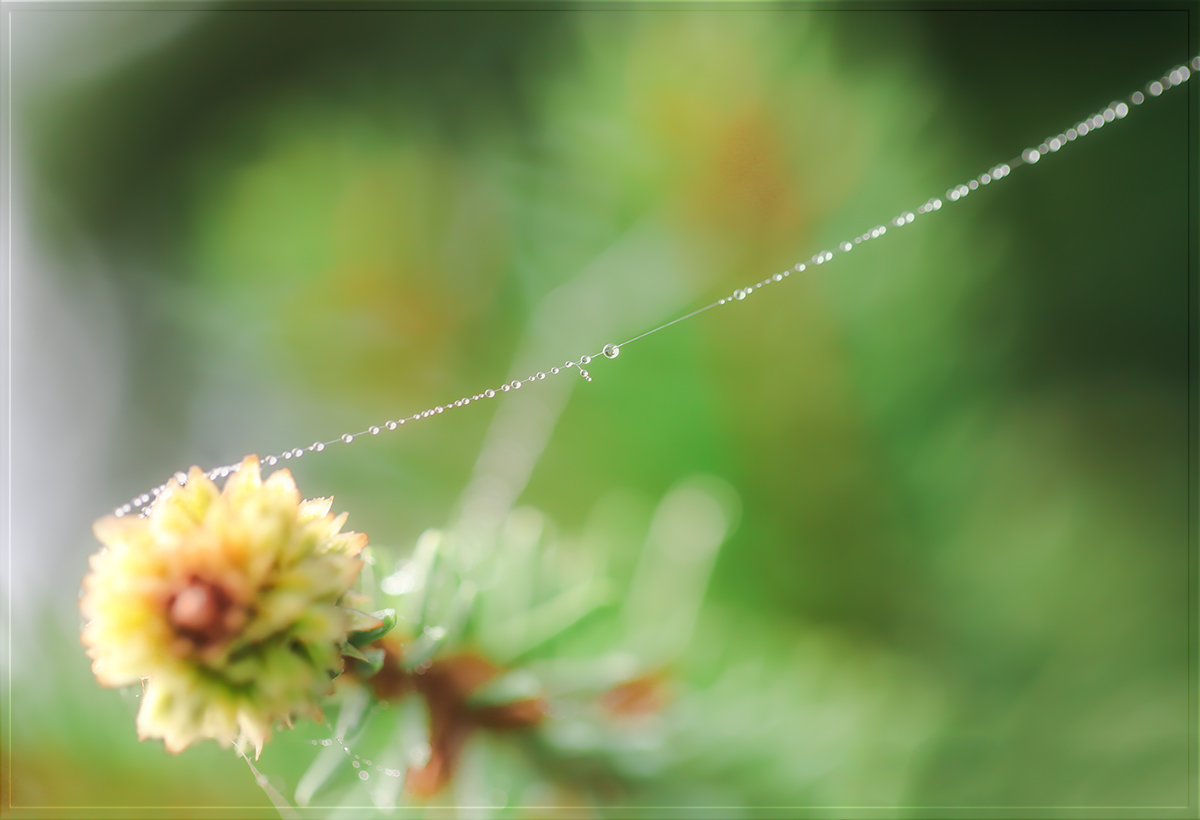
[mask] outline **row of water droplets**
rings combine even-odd
[[[352,752],[349,747],[342,738],[327,738],[323,740],[310,740],[311,745],[316,746],[330,747],[336,743],[341,747],[348,758],[352,758],[351,762],[353,767],[358,770],[359,780],[366,781],[370,779],[369,769],[373,768],[380,773],[390,777],[398,778],[405,774],[404,770],[396,768],[385,767],[374,763],[370,760]]]
[[[328,748],[337,745],[357,772],[358,779],[365,782],[370,780],[371,769],[382,775],[393,778],[403,778],[406,772],[406,768],[393,768],[356,753],[351,748],[352,741],[349,736],[355,732],[367,717],[359,712],[348,721],[340,714],[336,729],[327,722],[323,725],[330,730],[330,737],[320,740],[309,740],[312,746]],[[391,708],[389,701],[381,699],[373,703],[369,708],[368,714],[374,712]],[[431,666],[428,662],[413,670],[418,674],[422,674]],[[430,751],[427,740],[422,743],[424,747],[423,756],[427,761]],[[344,705],[343,709],[350,708]]]
[[[803,262],[751,285],[733,290],[732,294],[618,344],[606,344],[601,351],[533,374],[526,378],[513,380],[469,397],[465,397],[359,431],[260,458],[260,463],[269,466],[325,450],[330,445],[349,444],[361,436],[375,436],[388,431],[510,392],[573,368],[588,382],[593,378],[584,367],[601,358],[616,359],[624,346],[713,308],[745,300],[749,295],[769,284],[781,282],[794,272],[803,273],[812,266],[820,266],[866,242],[878,239],[887,234],[888,226],[880,224],[862,234],[841,242],[832,250],[822,250]],[[943,198],[933,197],[912,211],[904,211],[891,220],[891,227],[900,228],[912,223],[916,218],[941,210],[944,205],[958,202],[972,192],[1005,178],[1019,166],[1036,164],[1044,155],[1057,152],[1071,143],[1117,120],[1125,118],[1133,106],[1141,105],[1149,97],[1156,97],[1188,80],[1192,71],[1200,71],[1200,55],[1191,60],[1191,67],[1180,65],[1146,85],[1146,93],[1136,91],[1124,101],[1117,101],[1061,133],[1049,137],[1036,147],[1027,149],[1018,157],[995,166],[977,177],[948,189]],[[171,479],[116,509],[114,515],[123,516],[135,511],[144,516],[171,484]],[[211,479],[225,478],[239,469],[240,463],[213,468],[205,474]],[[181,485],[187,482],[187,473],[177,471],[172,480]]]

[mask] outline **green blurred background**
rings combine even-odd
[[[12,310],[11,709],[3,749],[13,807],[270,806],[241,761],[209,742],[174,758],[134,733],[135,694],[97,687],[79,643],[75,597],[91,551],[90,521],[192,463],[210,467],[363,429],[598,350],[863,232],[1065,129],[1197,53],[1197,33],[1187,11],[834,11],[776,6],[623,8],[194,10],[18,9],[10,18],[14,143]],[[619,610],[659,500],[696,474],[722,479],[740,522],[719,549],[692,637],[672,668],[674,756],[627,771],[601,804],[883,808],[900,815],[1015,813],[1178,815],[1194,804],[1189,646],[1189,264],[1194,265],[1195,81],[1001,182],[812,272],[648,338],[593,366],[592,384],[572,375],[290,464],[305,495],[333,495],[387,566],[405,556],[425,528],[487,526],[515,504],[538,510],[546,544],[613,582]],[[286,795],[323,728],[281,734],[264,752],[262,768]],[[549,654],[622,648],[601,611]]]

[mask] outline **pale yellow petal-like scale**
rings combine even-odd
[[[317,498],[306,500],[301,503],[298,518],[298,522],[305,523],[326,516],[329,512],[333,501],[333,497],[327,497],[325,498]]]
[[[290,470],[285,468],[278,470],[270,475],[264,483],[264,488],[281,491],[289,499],[294,506],[298,507],[302,500]]]
[[[349,555],[354,556],[359,555],[368,544],[368,540],[365,533],[351,532],[341,534],[335,541],[337,549]]]
[[[165,497],[161,496],[152,509],[148,519],[152,529],[160,539],[189,531],[203,520],[208,509],[219,495],[216,485],[196,468],[193,468],[186,485],[173,492],[168,493]]]
[[[136,517],[128,516],[119,518],[111,515],[97,520],[93,524],[92,530],[98,541],[111,548],[143,546],[151,540],[142,520]]]
[[[229,476],[223,488],[222,495],[227,498],[245,498],[253,494],[260,488],[262,483],[258,458],[250,454],[244,458],[238,469]]]

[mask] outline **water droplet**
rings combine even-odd
[[[1022,155],[1025,162],[1029,164],[1035,164],[1040,158],[1039,152],[1035,149],[1026,149]]]
[[[360,764],[358,760],[353,760],[352,765],[356,768],[360,768]]]
[[[550,370],[550,373],[556,375],[560,372],[560,368],[556,367],[552,367]]]
[[[443,413],[446,408],[442,406],[438,406],[434,408],[434,412],[438,414],[439,414]]]
[[[605,357],[609,359],[615,359],[620,353],[620,349],[616,344],[609,343],[604,346],[602,352]]]
[[[364,781],[369,780],[369,773],[365,771],[359,771],[359,778]]]
[[[369,759],[367,759],[364,761],[367,766],[369,766],[373,765],[372,761]]]
[[[540,371],[536,374],[536,378],[539,380],[544,380],[546,377],[546,373]]]
[[[461,400],[462,406],[464,406],[468,405],[471,401],[471,399],[465,397]]]
[[[484,394],[487,398],[491,398],[495,396],[495,391],[491,389],[487,389]]]
[[[503,384],[505,385],[501,385],[501,390],[505,392],[508,392],[511,388],[509,384]]]
[[[341,437],[344,443],[351,443],[354,437],[350,434],[345,434]]]
[[[292,459],[293,455],[291,451],[287,452],[283,454],[283,459],[287,460]]]
[[[394,420],[390,420],[385,423],[386,428],[390,430],[395,430],[399,424]]]
[[[843,252],[847,252],[852,250],[853,245],[849,242],[841,242],[840,248]]]
[[[591,360],[590,356],[585,355],[580,358],[580,364],[585,365],[590,364]]]
[[[325,739],[321,741],[321,745],[325,747],[328,747],[332,745],[333,741],[330,739]]]
[[[779,282],[780,281],[784,278],[784,274],[780,273],[775,273],[772,278],[775,282]]]
[[[743,290],[739,289],[734,291],[733,295],[734,299],[740,301],[745,299],[746,294]]]
[[[315,739],[310,741],[313,746],[315,746],[319,745],[317,739],[316,741]]]
[[[513,389],[518,389],[522,386],[522,382],[518,380],[514,380],[510,383]]]
[[[278,460],[277,457],[272,455],[266,458],[266,463],[269,465],[276,465]]]
[[[373,435],[378,435],[380,431],[380,427],[376,426],[369,427],[369,432]]]
[[[722,305],[726,304],[727,300],[723,298],[718,300],[718,305]]]

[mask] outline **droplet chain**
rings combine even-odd
[[[321,452],[331,445],[351,443],[361,436],[373,436],[459,408],[515,390],[575,368],[580,376],[590,383],[592,376],[584,367],[601,358],[615,359],[626,346],[692,317],[717,307],[743,301],[751,294],[769,284],[781,282],[794,272],[801,273],[834,260],[835,255],[848,253],[859,245],[885,236],[889,226],[880,224],[860,235],[839,243],[833,250],[822,250],[807,260],[754,284],[735,290],[730,294],[618,344],[608,343],[599,351],[534,374],[524,379],[517,379],[443,405],[438,405],[409,416],[370,426],[358,433],[346,433],[334,439],[260,458],[260,464],[272,466],[286,460],[299,459],[307,453]],[[1129,114],[1132,106],[1140,106],[1148,96],[1156,97],[1188,80],[1192,71],[1200,71],[1200,55],[1191,60],[1191,68],[1180,65],[1146,85],[1146,93],[1136,91],[1124,101],[1115,101],[1100,112],[1082,120],[1064,132],[1049,137],[1035,148],[1026,149],[1019,157],[997,165],[975,178],[947,190],[943,198],[931,198],[914,210],[902,212],[890,221],[891,228],[905,227],[919,217],[942,209],[944,205],[955,203],[977,190],[1005,178],[1021,165],[1034,165],[1045,155],[1058,152],[1069,144]],[[166,491],[168,481],[115,509],[114,514],[121,517],[135,511],[145,515],[159,495]],[[234,464],[211,469],[205,474],[212,479],[225,478],[241,466]],[[180,485],[187,481],[187,473],[177,472],[173,477]]]

